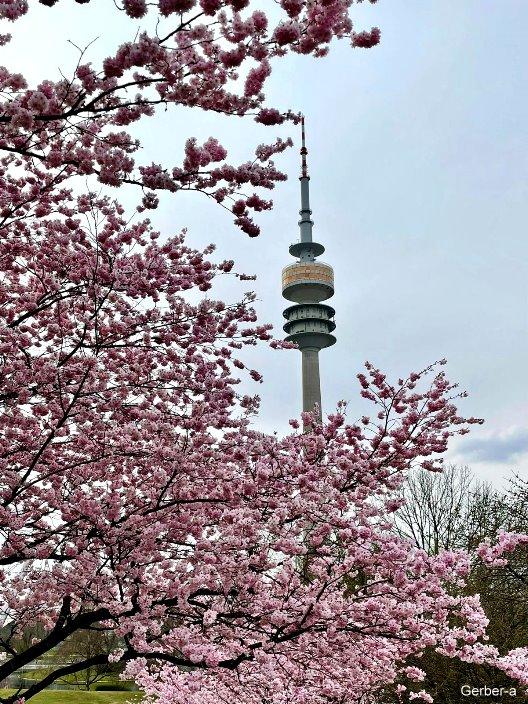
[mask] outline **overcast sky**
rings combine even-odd
[[[323,411],[331,412],[339,399],[350,400],[350,420],[364,411],[355,376],[368,358],[394,378],[447,356],[449,375],[471,394],[461,407],[464,413],[485,418],[486,424],[456,444],[450,455],[454,460],[470,464],[481,477],[500,482],[513,470],[528,474],[528,319],[527,312],[528,250],[526,228],[528,168],[527,133],[528,2],[521,0],[380,0],[376,5],[363,4],[351,12],[358,29],[380,26],[382,45],[368,51],[354,50],[339,41],[325,60],[294,56],[279,62],[266,90],[270,104],[306,113],[315,237],[328,249],[323,258],[335,268],[337,345],[321,353]],[[259,275],[255,285],[262,319],[282,326],[281,268],[292,261],[287,246],[296,239],[299,203],[298,144],[278,161],[292,178],[275,191],[275,210],[261,218],[263,236],[252,241],[234,229],[227,213],[197,195],[167,196],[152,220],[166,235],[188,226],[190,243],[200,246],[214,240],[220,257],[235,258],[239,270]],[[130,20],[116,20],[111,0],[99,0],[83,6],[64,0],[52,11],[39,6],[12,27],[16,40],[3,50],[3,62],[34,79],[58,77],[58,67],[70,69],[76,58],[68,39],[82,45],[99,35],[90,55],[94,60],[105,55],[117,38],[131,39]],[[247,159],[255,145],[279,135],[298,137],[293,128],[264,128],[248,121],[174,108],[139,127],[146,162],[179,163],[186,136],[216,137],[228,148],[233,161]],[[262,395],[262,413],[258,423],[261,429],[285,431],[289,418],[298,416],[300,405],[300,354],[259,348],[250,361],[265,374],[264,385],[247,384],[247,390]],[[121,190],[118,197],[132,205],[136,194]],[[234,300],[239,288],[222,288],[222,294]]]

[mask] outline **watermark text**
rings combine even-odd
[[[489,697],[487,696],[501,697],[506,696],[515,697],[517,694],[516,688],[512,687],[492,687],[488,686],[480,687],[473,687],[469,685],[463,685],[461,688],[461,694],[465,697]]]

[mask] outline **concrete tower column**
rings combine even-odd
[[[302,377],[303,409],[304,412],[313,412],[316,403],[318,407],[318,418],[321,419],[321,393],[319,363],[319,350],[316,348],[304,348],[302,351]]]

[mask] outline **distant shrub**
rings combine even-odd
[[[133,691],[135,686],[131,683],[123,682],[119,682],[106,682],[97,684],[93,687],[95,691]]]

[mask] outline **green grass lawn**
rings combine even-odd
[[[136,692],[97,692],[50,690],[45,690],[28,701],[34,704],[124,704],[128,702],[138,703],[141,698],[141,694]],[[12,692],[8,690],[0,690],[0,697]]]

